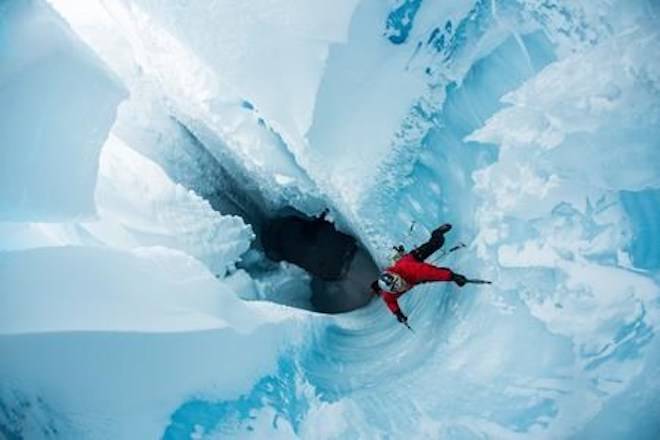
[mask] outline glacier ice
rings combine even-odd
[[[71,331],[97,331],[174,332],[229,328],[240,333],[247,333],[259,323],[259,303],[244,303],[237,298],[230,285],[216,279],[198,260],[168,248],[158,247],[138,248],[131,251],[124,251],[100,247],[65,246],[36,248],[2,254],[2,269],[3,287],[7,293],[3,302],[0,329],[1,334],[41,333]],[[85,273],[80,273],[80,267],[85,267]],[[36,278],[33,273],[44,274]]]
[[[101,221],[86,224],[87,231],[114,247],[161,246],[181,250],[205,263],[214,273],[223,276],[249,247],[253,234],[250,227],[239,217],[222,215],[212,209],[208,202],[180,185],[174,184],[159,167],[130,148],[119,139],[111,135],[104,147],[100,159],[98,183],[95,198]]]
[[[118,80],[89,49],[81,43],[63,19],[42,2],[18,1],[4,3],[0,12],[0,85],[2,148],[0,155],[0,219],[7,221],[59,221],[93,216],[95,212],[93,196],[100,148],[114,120],[117,106],[127,93]]]
[[[660,144],[660,43],[658,2],[642,0],[464,0],[444,3],[427,0],[348,0],[340,2],[261,0],[244,4],[222,0],[204,3],[145,0],[98,0],[81,9],[66,0],[50,0],[78,35],[65,31],[78,63],[64,63],[72,76],[90,66],[110,87],[116,103],[123,96],[115,76],[131,94],[117,110],[104,115],[92,143],[71,145],[69,168],[92,173],[84,210],[48,212],[49,216],[5,216],[0,226],[0,433],[9,438],[229,438],[656,439],[660,434],[660,275]],[[356,237],[380,265],[387,263],[392,244],[419,244],[440,221],[455,224],[449,238],[466,242],[469,248],[432,261],[495,281],[491,287],[420,286],[400,301],[416,334],[398,325],[378,300],[350,313],[326,315],[312,311],[309,274],[292,264],[268,262],[259,246],[260,221],[292,208],[312,217],[327,208],[337,228]],[[49,88],[39,69],[33,90],[0,88],[0,102],[9,109],[3,89],[32,101]],[[17,214],[14,192],[0,193],[0,205]],[[26,149],[5,148],[13,159],[34,163]],[[52,12],[41,2],[18,2],[24,10]],[[16,177],[33,185],[35,170],[16,169]],[[4,23],[14,26],[21,21],[0,7]],[[44,128],[59,121],[43,113]],[[53,129],[53,142],[70,135]],[[21,114],[17,128],[32,122]],[[93,58],[77,37],[97,52]]]

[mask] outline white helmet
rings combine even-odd
[[[408,283],[398,274],[393,272],[387,271],[383,271],[380,275],[378,279],[378,284],[381,289],[385,291],[396,293],[401,293],[409,289]]]

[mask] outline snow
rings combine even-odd
[[[52,0],[56,8],[121,79],[132,95],[120,108],[110,135],[97,142],[93,218],[13,218],[0,227],[0,435],[46,438],[56,431],[66,438],[439,438],[456,439],[657,438],[659,399],[660,258],[658,252],[660,82],[658,8],[655,2],[596,0],[458,2],[404,1],[283,2],[276,0],[241,3],[217,0],[208,3],[107,0],[80,11],[63,0]],[[494,280],[493,286],[422,285],[400,300],[415,334],[398,324],[379,301],[347,314],[328,316],[309,311],[309,275],[291,264],[268,264],[253,241],[259,217],[290,206],[312,215],[327,207],[340,228],[355,235],[381,265],[387,262],[393,244],[418,245],[441,221],[454,223],[447,245],[465,241],[467,248],[431,261],[470,276]],[[251,200],[240,210],[228,201],[233,195]]]
[[[0,100],[3,104],[0,116],[0,131],[2,135],[2,149],[0,155],[0,219],[7,221],[57,221],[94,216],[95,210],[93,197],[100,149],[114,120],[117,106],[127,93],[118,80],[85,45],[80,42],[65,22],[45,4],[35,1],[5,3],[0,14]]]

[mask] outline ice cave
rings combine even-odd
[[[0,0],[0,439],[166,439],[225,439],[660,440],[660,228],[660,1],[651,0]],[[421,283],[398,298],[407,329],[369,287],[393,259],[393,247],[415,248],[443,223],[452,224],[444,247],[427,262],[493,282],[488,284]]]

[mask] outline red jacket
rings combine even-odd
[[[406,254],[394,264],[385,270],[389,272],[393,272],[401,276],[408,283],[408,287],[404,292],[397,293],[385,291],[381,291],[381,297],[389,309],[393,314],[397,314],[400,310],[397,299],[402,295],[406,293],[416,285],[421,283],[439,281],[452,281],[453,273],[449,268],[437,267],[432,265],[415,259],[411,254]]]

